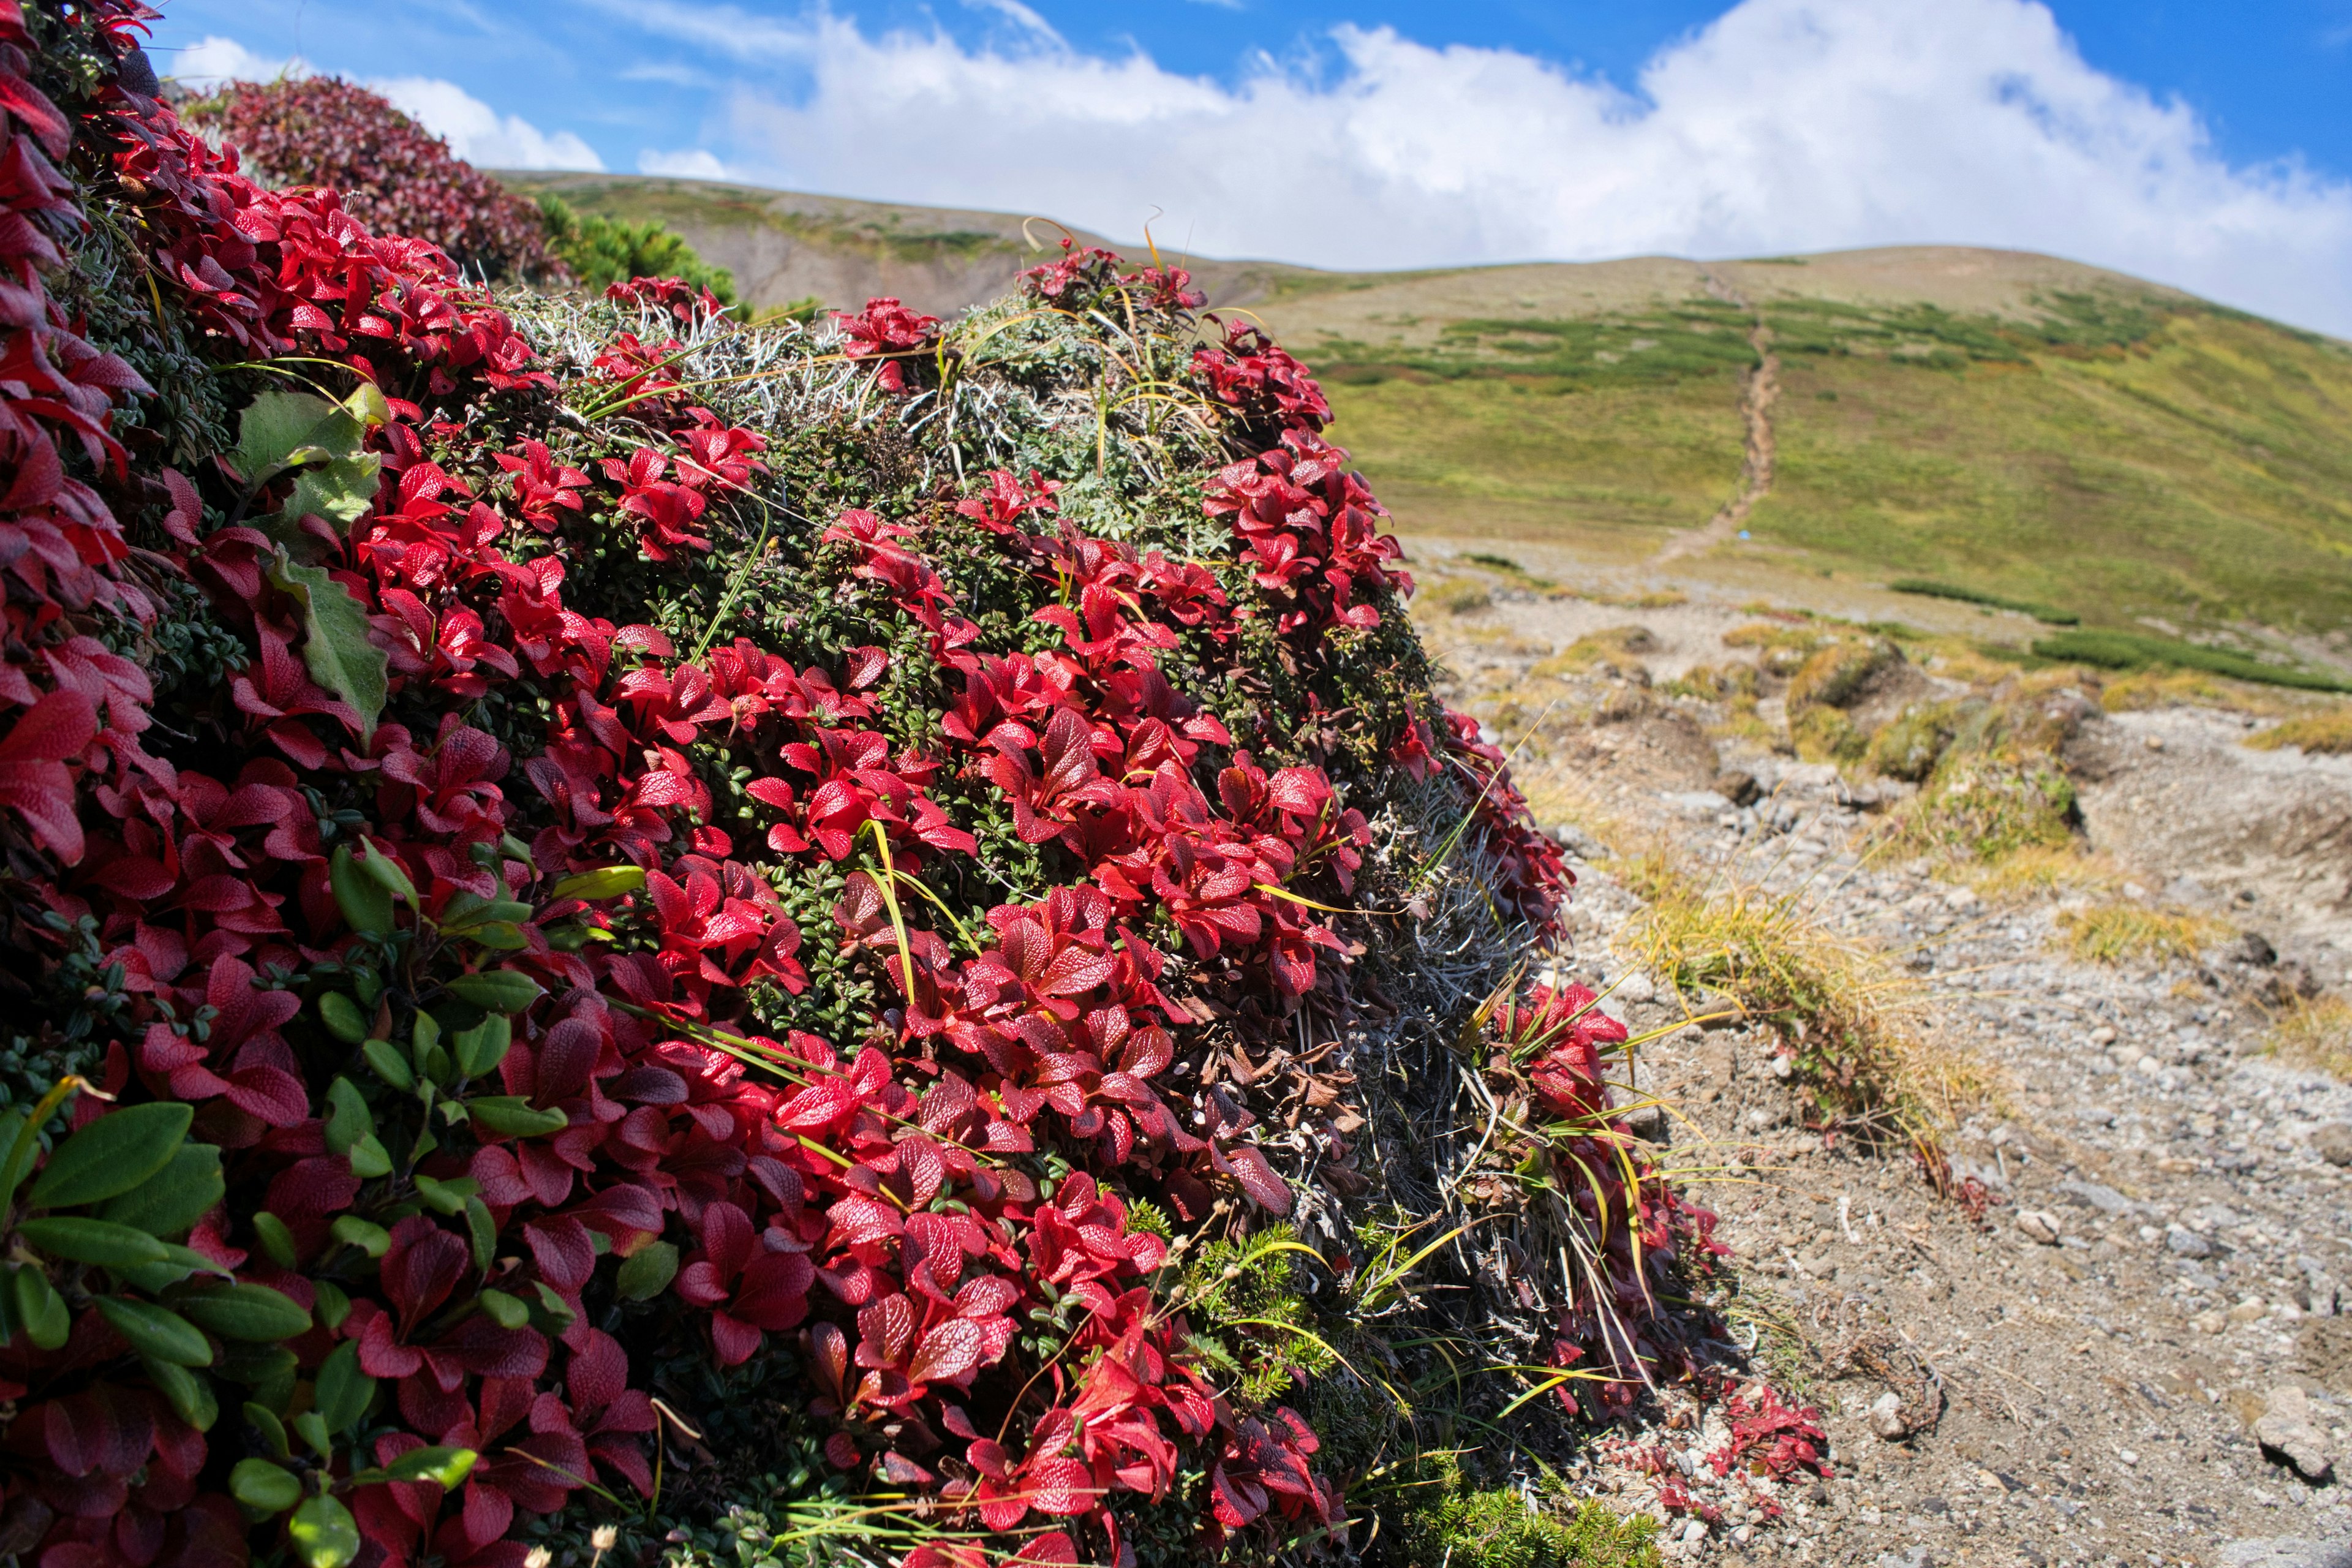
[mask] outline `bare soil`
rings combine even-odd
[[[1800,763],[1759,738],[1717,740],[1692,704],[1662,700],[1649,683],[1730,657],[1719,635],[1747,615],[1704,602],[1643,611],[1522,595],[1473,617],[1423,616],[1424,632],[1459,677],[1452,700],[1491,713],[1533,662],[1603,626],[1637,622],[1653,633],[1638,669],[1598,672],[1577,687],[1578,720],[1528,770],[1570,782],[1560,830],[1580,855],[1573,962],[1588,982],[1634,974],[1609,1003],[1639,1029],[1686,1016],[1685,1001],[1646,973],[1630,927],[1640,900],[1605,869],[1612,853],[1664,842],[1679,860],[1790,890],[1818,921],[1898,955],[1924,986],[1919,1028],[1938,1050],[1969,1054],[1991,1087],[1947,1140],[1955,1177],[1981,1184],[1981,1208],[1937,1195],[1908,1154],[1809,1132],[1760,1030],[1688,1027],[1643,1053],[1635,1083],[1676,1105],[1670,1138],[1688,1154],[1739,1262],[1729,1319],[1753,1338],[1755,1368],[1824,1413],[1834,1479],[1781,1484],[1697,1462],[1720,1438],[1720,1415],[1667,1397],[1642,1441],[1666,1445],[1699,1511],[1666,1510],[1657,1479],[1618,1458],[1594,1457],[1579,1480],[1620,1506],[1661,1513],[1675,1559],[1877,1564],[2265,1564],[2272,1568],[2352,1566],[2352,1173],[2323,1158],[2331,1125],[2352,1121],[2352,1088],[2265,1055],[2268,1011],[2295,986],[2343,986],[2352,936],[2352,761],[2248,750],[2245,716],[2207,708],[2084,718],[2067,751],[2089,839],[2150,902],[2186,904],[2261,935],[2167,963],[2094,964],[2067,955],[2056,899],[1999,904],[1874,848],[1877,816],[1902,794]],[[2252,1428],[2297,1391],[2333,1474],[2305,1479]],[[1764,793],[1745,809],[1710,791],[1726,768],[1749,773]]]

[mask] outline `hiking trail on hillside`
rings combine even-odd
[[[1748,341],[1758,357],[1756,366],[1742,376],[1740,405],[1744,429],[1744,457],[1737,489],[1705,526],[1675,536],[1653,558],[1652,565],[1706,552],[1738,536],[1756,505],[1769,492],[1773,482],[1775,450],[1771,410],[1778,395],[1780,361],[1771,351],[1772,333],[1762,314],[1745,294],[1708,271],[1704,280],[1709,294],[1752,315]]]

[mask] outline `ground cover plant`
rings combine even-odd
[[[1412,584],[1302,364],[1256,331],[1215,321],[1182,271],[1073,248],[954,323],[880,299],[835,321],[745,329],[680,279],[616,281],[601,299],[490,292],[426,241],[373,232],[331,188],[260,186],[154,97],[135,0],[0,6],[9,293],[0,754],[5,984],[18,1029],[0,1058],[0,1191],[11,1243],[0,1300],[0,1540],[48,1565],[739,1561],[749,1540],[795,1561],[1178,1563],[1341,1549],[1381,1510],[1496,1535],[1496,1498],[1671,1380],[1730,1404],[1729,1466],[1819,1470],[1814,1418],[1743,1386],[1706,1309],[1713,1227],[1627,1128],[1607,1075],[1629,1042],[1584,990],[1525,984],[1530,952],[1556,941],[1570,879],[1476,723],[1437,704],[1402,603]],[[1384,1491],[1436,1411],[1483,1436],[1454,1472]],[[1568,1513],[1554,1538],[1641,1561],[1647,1537]],[[1388,1082],[1460,1082],[1458,1097],[1393,1099]]]

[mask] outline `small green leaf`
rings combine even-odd
[[[359,1368],[356,1343],[346,1342],[331,1353],[321,1365],[315,1383],[315,1405],[331,1434],[344,1432],[364,1416],[376,1390],[376,1381]]]
[[[267,1405],[249,1401],[244,1404],[242,1413],[247,1423],[255,1427],[272,1452],[281,1459],[290,1458],[290,1444],[280,1417]]]
[[[330,859],[331,886],[339,910],[346,922],[356,931],[383,934],[394,930],[393,896],[380,882],[366,873],[347,845],[338,845]]]
[[[510,1015],[521,1012],[544,994],[543,988],[530,977],[515,970],[497,969],[460,976],[447,983],[447,990],[454,995],[488,1012]]]
[[[142,1364],[150,1380],[184,1422],[201,1432],[209,1430],[218,1418],[218,1405],[208,1379],[186,1368],[151,1357],[142,1357]]]
[[[280,542],[291,544],[299,537],[301,519],[315,515],[344,529],[368,512],[378,489],[382,460],[375,453],[361,453],[307,463],[297,475],[294,489],[279,510],[274,524],[263,531]]]
[[[464,1211],[466,1200],[478,1192],[478,1184],[471,1177],[457,1177],[443,1180],[418,1174],[412,1178],[419,1197],[430,1207],[445,1216],[455,1216]]]
[[[334,1497],[321,1494],[310,1497],[296,1510],[286,1529],[300,1562],[308,1568],[345,1568],[358,1554],[361,1540],[354,1520],[346,1507]]]
[[[472,927],[460,934],[481,947],[496,952],[517,952],[528,950],[530,943],[520,925],[513,921],[497,921]]]
[[[114,1271],[125,1281],[136,1289],[152,1295],[158,1294],[200,1272],[230,1277],[230,1272],[203,1254],[184,1246],[164,1242],[166,1257],[163,1261]]]
[[[369,1037],[368,1019],[352,998],[340,992],[327,992],[319,998],[318,1008],[322,1022],[331,1035],[347,1044],[358,1045]]]
[[[562,1130],[569,1124],[569,1115],[561,1109],[533,1110],[521,1096],[496,1096],[471,1099],[465,1103],[476,1126],[497,1138],[521,1138],[538,1136]]]
[[[502,1328],[512,1330],[524,1328],[530,1321],[530,1307],[520,1299],[493,1289],[482,1290],[478,1299],[482,1310]]]
[[[11,1287],[16,1315],[32,1342],[42,1350],[55,1350],[65,1344],[71,1334],[72,1318],[68,1306],[37,1266],[24,1265],[17,1267]]]
[[[229,1479],[230,1493],[241,1504],[264,1515],[275,1515],[294,1507],[303,1498],[299,1479],[278,1464],[263,1458],[247,1458],[239,1461],[232,1469]]]
[[[504,1059],[511,1045],[512,1026],[509,1018],[502,1013],[492,1013],[475,1027],[456,1033],[451,1043],[455,1067],[462,1079],[478,1078],[495,1069]]]
[[[295,1240],[284,1222],[267,1210],[255,1213],[252,1223],[258,1243],[265,1255],[279,1268],[291,1269],[296,1267],[298,1260]]]
[[[369,1038],[362,1044],[362,1055],[384,1083],[404,1093],[415,1088],[415,1078],[409,1064],[391,1043],[380,1038]]]
[[[321,1459],[330,1459],[332,1452],[331,1436],[321,1415],[314,1409],[294,1416],[289,1424],[292,1431]]]
[[[311,1328],[311,1315],[286,1295],[271,1288],[247,1281],[183,1293],[173,1301],[176,1310],[201,1328],[223,1338],[255,1342],[275,1342],[298,1336]]]
[[[107,1268],[129,1268],[163,1261],[167,1258],[163,1243],[145,1231],[118,1223],[78,1216],[54,1216],[23,1221],[17,1228],[24,1239],[47,1256]]]
[[[363,1180],[374,1179],[390,1174],[392,1163],[388,1152],[375,1134],[370,1133],[358,1141],[348,1152],[348,1158],[353,1173]]]
[[[624,1300],[641,1301],[651,1300],[669,1285],[679,1268],[679,1251],[675,1244],[659,1240],[649,1243],[622,1261],[615,1279],[615,1290]]]
[[[186,1367],[211,1366],[215,1353],[202,1332],[177,1313],[151,1302],[122,1297],[100,1297],[94,1305],[137,1353]]]
[[[433,1481],[451,1490],[466,1479],[478,1458],[475,1451],[463,1448],[428,1447],[413,1449],[394,1459],[385,1469],[391,1479],[399,1481]]]
[[[138,1186],[112,1199],[98,1213],[100,1217],[165,1238],[184,1235],[206,1213],[220,1203],[226,1192],[219,1148],[210,1144],[183,1143],[167,1163]]]
[[[487,1273],[494,1258],[498,1225],[479,1196],[467,1195],[464,1205],[474,1263],[478,1271]]]
[[[351,1310],[351,1301],[341,1288],[331,1281],[320,1279],[313,1281],[314,1314],[320,1325],[331,1333],[339,1331]]]
[[[405,869],[395,859],[383,854],[373,840],[362,840],[362,865],[366,873],[393,896],[409,902],[414,907],[417,901],[416,890]]]
[[[548,890],[550,900],[577,900],[597,901],[640,890],[646,885],[646,871],[634,865],[614,865],[576,874],[559,880]]]
[[[389,1234],[384,1228],[354,1215],[346,1215],[337,1217],[331,1228],[331,1234],[337,1241],[360,1248],[371,1258],[381,1258],[389,1249]]]
[[[27,1194],[30,1206],[40,1208],[76,1206],[100,1202],[130,1191],[165,1167],[182,1146],[193,1120],[194,1107],[183,1102],[162,1101],[110,1111],[87,1124],[56,1148]]]
[[[578,1316],[569,1303],[545,1282],[532,1281],[538,1299],[542,1328],[559,1336]]]
[[[360,719],[362,741],[371,738],[388,690],[388,657],[368,639],[369,623],[364,606],[323,567],[296,565],[281,547],[268,572],[270,582],[301,605],[304,637],[301,651],[306,668],[318,684],[350,705]]]
[[[330,1085],[327,1093],[330,1110],[324,1125],[324,1137],[329,1152],[346,1155],[358,1139],[374,1132],[374,1117],[357,1087],[345,1078],[338,1076]]]

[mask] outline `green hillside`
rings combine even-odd
[[[1548,544],[1596,562],[1639,563],[1714,516],[1738,487],[1745,448],[1742,403],[1761,347],[1774,358],[1773,479],[1746,519],[1749,540],[1730,539],[1680,563],[1878,583],[1917,578],[2078,615],[2085,625],[2334,634],[2336,653],[2352,654],[2352,349],[2103,269],[2032,255],[1951,247],[1912,247],[1706,265],[1664,258],[1349,275],[1259,263],[1192,262],[1218,305],[1261,320],[1324,376],[1340,419],[1336,428],[1412,535]],[[887,292],[940,312],[992,293],[1060,230],[1005,215],[898,206],[687,181],[603,175],[505,175],[612,217],[663,217],[736,277],[755,307],[813,296],[836,305]]]

